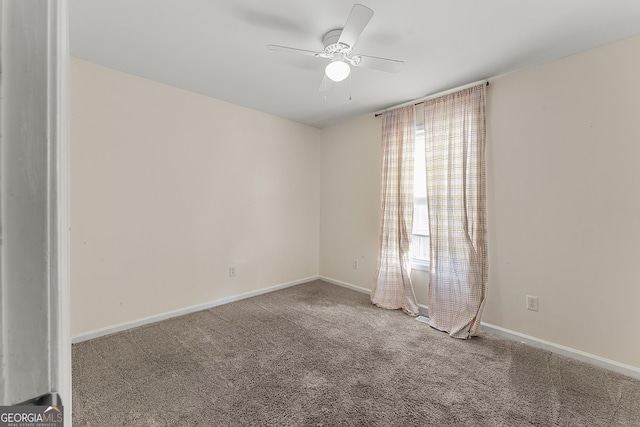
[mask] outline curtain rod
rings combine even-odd
[[[413,104],[418,105],[423,103],[431,99],[437,98],[443,96],[462,90],[479,85],[484,83],[488,86],[490,82],[486,79],[472,83],[447,90],[420,98],[416,99],[397,105],[390,107],[375,113],[375,117],[381,116],[384,112],[392,110]]]

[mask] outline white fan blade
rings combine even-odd
[[[318,92],[322,93],[326,93],[327,92],[331,89],[333,85],[333,81],[326,76],[326,74],[323,74],[323,78],[318,88]]]
[[[298,54],[299,54],[318,57],[321,53],[318,52],[301,49],[282,46],[269,44],[271,45],[267,46],[269,50],[287,53]]]
[[[354,4],[346,23],[339,38],[338,43],[346,44],[352,49],[360,35],[374,14],[373,10],[372,10],[367,7],[360,4]]]
[[[384,58],[370,56],[364,55],[358,55],[352,58],[355,59],[360,58],[356,66],[367,68],[374,69],[387,72],[396,73],[400,71],[404,65],[403,61]]]

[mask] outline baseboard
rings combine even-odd
[[[503,338],[524,343],[533,347],[542,349],[596,366],[628,376],[633,378],[640,379],[640,368],[624,364],[592,354],[551,342],[547,341],[494,325],[482,321],[481,326],[483,331],[496,334]],[[324,281],[360,292],[370,294],[371,290],[335,279],[323,276],[319,279]],[[420,315],[428,317],[427,307],[419,304]]]
[[[151,316],[136,320],[98,329],[77,335],[72,337],[71,342],[76,343],[123,331],[137,327],[168,319],[199,311],[233,302],[290,287],[316,280],[320,278],[319,276],[313,276],[261,289],[240,294],[204,303]]]
[[[342,281],[321,275],[319,279],[326,282],[343,287],[357,291],[362,293],[371,294],[371,290],[370,289],[359,286]]]
[[[579,350],[530,336],[504,328],[487,323],[481,322],[481,328],[484,332],[488,332],[513,341],[517,341],[534,347],[542,349],[596,366],[628,376],[638,379],[640,379],[640,368],[624,364]]]
[[[350,289],[363,293],[370,294],[373,292],[369,289],[355,285],[335,279],[324,276],[319,276],[320,280],[326,281],[326,282]],[[428,310],[427,306],[418,303],[419,309],[419,315],[423,316],[428,317]]]
[[[198,311],[263,294],[294,286],[319,279],[329,283],[363,293],[370,294],[372,290],[325,276],[312,276],[293,281],[212,301],[147,317],[140,319],[90,331],[72,337],[71,342],[76,343],[107,335]],[[536,348],[542,349],[628,376],[633,378],[640,379],[640,368],[624,364],[592,354],[527,335],[491,324],[482,322],[482,331],[493,333],[506,339],[521,342]],[[419,304],[420,315],[428,317],[427,307]]]

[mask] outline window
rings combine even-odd
[[[410,255],[412,268],[420,270],[428,271],[429,267],[429,233],[428,214],[426,192],[425,142],[424,127],[420,125],[416,130],[415,140],[414,181],[414,208],[412,238],[411,244]]]

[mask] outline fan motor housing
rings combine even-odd
[[[337,43],[342,33],[342,29],[334,29],[325,34],[322,39],[324,47],[324,52],[327,54],[332,54],[336,52],[342,52],[346,54],[350,53],[351,47],[343,43]]]

